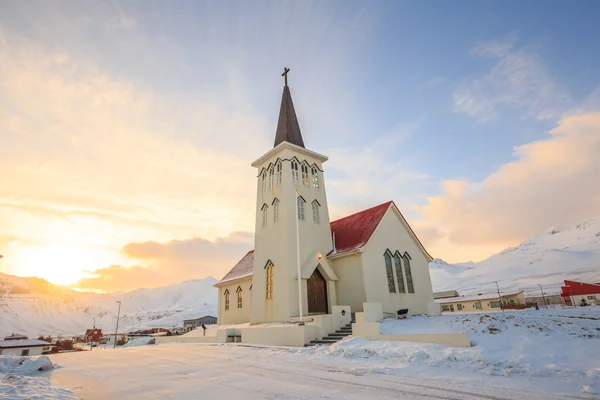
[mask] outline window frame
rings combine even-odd
[[[275,176],[274,167],[272,164],[269,168],[269,186],[268,186],[270,190],[274,188],[275,186]]]
[[[282,169],[282,164],[281,160],[278,160],[276,164],[276,186],[279,186],[282,182],[282,173],[283,167]]]
[[[309,168],[308,164],[305,162],[304,161],[301,165],[302,180],[302,184],[305,186],[309,186],[310,185],[309,174],[308,172]]]
[[[269,260],[266,265],[265,267],[266,271],[266,290],[265,295],[267,300],[272,300],[273,298],[273,284],[274,268],[274,264]]]
[[[275,198],[273,201],[272,205],[273,207],[273,222],[276,223],[279,221],[279,206],[280,202],[278,198]]]
[[[394,277],[392,260],[392,256],[389,250],[387,250],[384,254],[384,259],[386,276],[388,287],[389,293],[397,293],[396,288],[396,283]]]
[[[312,204],[311,202],[312,207],[313,219],[313,223],[318,224],[320,224],[320,211],[319,209],[320,205],[318,201],[317,200],[313,200]]]
[[[268,223],[268,206],[266,203],[262,206],[261,210],[262,214],[262,227],[265,228],[267,227]]]
[[[291,162],[291,167],[293,182],[295,185],[299,184],[299,170],[298,166],[299,162],[295,159],[292,159]]]
[[[262,170],[264,171],[261,174],[261,193],[265,193],[266,191],[267,181],[266,170]]]
[[[313,188],[317,189],[317,191],[320,187],[319,178],[319,171],[317,167],[316,166],[312,166],[311,169],[312,176],[312,180]]]
[[[224,307],[225,311],[228,311],[230,308],[230,293],[228,289],[226,289],[226,291],[224,293],[225,298],[225,302]]]
[[[237,307],[238,309],[242,309],[243,307],[243,291],[240,286],[239,285],[236,291],[237,297]]]
[[[406,278],[407,289],[407,293],[412,294],[416,293],[415,292],[414,287],[414,279],[413,279],[411,267],[410,262],[411,258],[407,251],[405,252],[403,256],[404,270]]]
[[[305,210],[304,206],[306,202],[302,196],[298,196],[297,201],[297,216],[298,220],[305,221]]]
[[[404,273],[404,269],[402,263],[402,257],[398,251],[393,255],[396,275],[398,293],[402,294],[406,294],[406,287]]]

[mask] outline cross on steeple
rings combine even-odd
[[[285,67],[284,68],[284,73],[283,71],[282,76],[284,77],[285,83],[286,88],[288,85],[287,79],[287,75],[290,70],[289,68]]]

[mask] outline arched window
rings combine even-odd
[[[300,195],[297,200],[297,211],[298,219],[303,221],[305,220],[305,216],[304,207],[305,201]]]
[[[262,224],[263,228],[267,226],[268,220],[268,206],[265,204],[264,204],[261,210],[262,210]]]
[[[384,254],[386,273],[388,285],[389,292],[392,293],[396,293],[395,285],[392,266],[392,262],[390,253],[387,250]]]
[[[229,310],[230,302],[230,294],[228,289],[227,288],[224,294],[225,298],[225,311]]]
[[[272,164],[269,169],[269,189],[273,189],[275,186],[275,182],[274,167]]]
[[[315,189],[319,189],[320,185],[319,184],[319,177],[318,172],[319,172],[317,168],[313,166],[311,169],[312,174],[312,178],[313,186]]]
[[[265,193],[266,191],[267,183],[267,179],[266,170],[262,172],[261,177],[261,193]]]
[[[291,163],[291,167],[293,180],[294,184],[298,184],[299,182],[299,174],[298,163],[296,160],[292,160]]]
[[[400,255],[397,251],[394,256],[394,260],[396,272],[396,276],[398,287],[398,292],[401,293],[406,293],[403,274],[402,268],[401,257]]]
[[[243,305],[242,298],[242,291],[241,287],[238,287],[236,291],[237,293],[237,308],[240,309],[241,309]]]
[[[276,184],[277,186],[281,184],[282,182],[282,162],[280,161],[278,161],[276,165]]]
[[[273,278],[274,266],[271,261],[268,261],[268,262],[265,268],[266,270],[266,298],[268,299],[272,299],[273,297]]]
[[[273,201],[272,206],[273,204],[273,221],[274,223],[278,222],[279,218],[279,205],[280,201],[277,198]]]
[[[415,293],[414,290],[413,280],[412,275],[411,269],[410,262],[411,259],[409,253],[405,252],[403,257],[405,270],[408,293]]]
[[[315,199],[312,203],[313,221],[314,223],[318,224],[320,223],[319,206],[320,206],[318,202]]]
[[[302,180],[304,185],[309,186],[309,180],[308,169],[308,165],[303,163],[301,167],[302,171]]]

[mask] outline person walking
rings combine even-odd
[[[206,336],[206,332],[207,328],[206,327],[202,322],[201,326],[203,330],[203,336]]]

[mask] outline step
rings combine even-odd
[[[337,340],[326,339],[323,339],[319,340],[314,340],[309,343],[314,344],[325,344],[329,345],[333,344],[337,342]]]
[[[337,337],[342,338],[352,335],[349,333],[331,333],[327,335],[329,336],[327,337]]]

